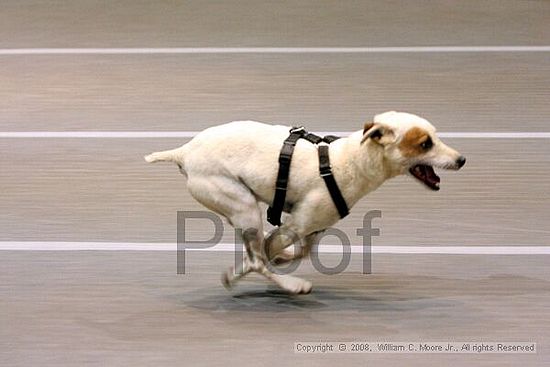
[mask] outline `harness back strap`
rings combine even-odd
[[[349,210],[345,201],[345,200],[340,191],[331,169],[329,154],[329,145],[320,145],[318,148],[319,163],[319,167],[320,175],[324,180],[328,190],[335,205],[341,218],[343,218],[349,214]]]
[[[276,182],[275,194],[272,205],[267,211],[267,218],[268,222],[275,226],[279,226],[281,222],[280,220],[285,201],[290,167],[292,157],[296,143],[301,137],[316,145],[322,142],[330,143],[340,138],[339,137],[330,135],[323,138],[305,131],[304,127],[299,127],[290,129],[290,135],[284,142],[279,155],[279,169]],[[328,152],[328,146],[324,145],[319,147],[319,164],[321,176],[324,180],[341,218],[345,217],[349,212],[345,200],[342,196],[332,173]]]

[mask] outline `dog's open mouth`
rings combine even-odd
[[[429,188],[436,191],[440,189],[439,185],[440,183],[440,179],[434,171],[433,167],[428,165],[415,165],[409,170],[412,175],[417,179],[423,183]]]

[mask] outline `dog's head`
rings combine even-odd
[[[402,174],[407,172],[433,190],[439,190],[440,179],[435,173],[433,168],[458,170],[465,164],[466,160],[460,153],[446,145],[436,136],[436,129],[427,120],[412,114],[392,111],[376,115],[373,122],[365,123],[361,145],[371,141],[383,148],[384,159],[389,164],[393,174]]]

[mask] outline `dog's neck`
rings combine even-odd
[[[374,190],[387,180],[401,174],[400,170],[396,167],[392,166],[390,162],[385,158],[384,149],[379,143],[368,140],[361,145],[361,140],[363,135],[363,131],[358,131],[345,138],[343,138],[331,144],[331,162],[340,188],[350,208],[355,203],[368,193]]]

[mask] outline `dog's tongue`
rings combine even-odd
[[[437,186],[438,190],[439,189],[438,184],[439,186],[440,180],[440,179],[435,172],[431,166],[425,166],[426,168],[426,177],[429,184],[433,186]]]
[[[433,190],[439,190],[440,179],[435,172],[431,166],[425,165],[415,165],[410,171],[413,175],[415,177],[422,182],[427,186]]]

